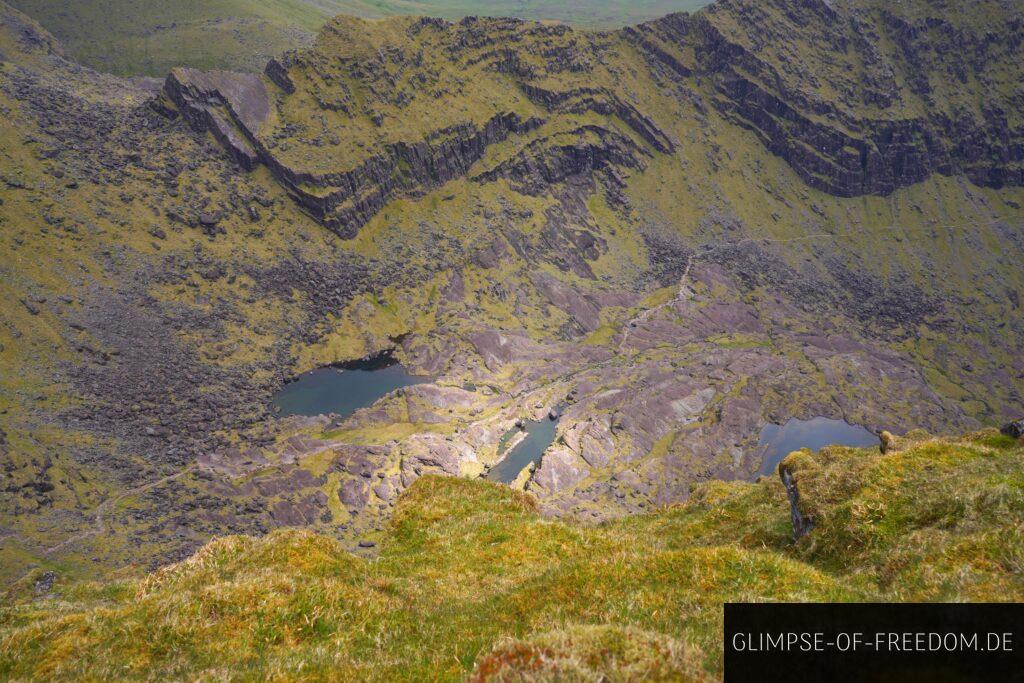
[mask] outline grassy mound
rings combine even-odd
[[[369,561],[346,554],[334,540],[304,531],[281,530],[262,538],[231,537],[215,540],[187,560],[144,577],[98,583],[58,584],[46,598],[33,595],[31,579],[10,592],[0,613],[0,678],[274,678],[552,680],[701,678],[720,674],[722,601],[1023,600],[1024,445],[989,431],[955,440],[919,437],[888,453],[836,447],[790,456],[804,514],[814,519],[813,531],[793,544],[786,493],[775,477],[754,484],[713,482],[697,488],[687,505],[599,526],[584,526],[540,517],[530,496],[487,482],[424,477],[404,495],[377,559]]]
[[[595,681],[599,680],[614,681],[699,681],[712,679],[699,663],[700,652],[661,634],[653,634],[634,628],[601,625],[575,627],[537,636],[525,641],[516,640],[498,645],[493,652],[482,659],[472,677],[472,681]]]

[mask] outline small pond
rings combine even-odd
[[[544,452],[554,441],[559,418],[552,419],[545,417],[540,420],[526,421],[523,428],[516,427],[503,435],[499,443],[499,453],[504,452],[511,441],[521,432],[525,432],[525,437],[514,446],[487,474],[487,480],[509,483],[513,482],[519,473],[532,462],[539,462]]]
[[[767,424],[762,428],[759,438],[758,445],[762,458],[762,466],[758,475],[773,475],[779,462],[792,451],[807,448],[815,451],[825,446],[836,445],[855,447],[877,446],[880,440],[877,436],[862,426],[850,424],[842,420],[837,420],[824,417],[816,417],[809,420],[790,419],[783,425]]]
[[[411,375],[404,367],[393,360],[388,353],[373,359],[320,368],[304,374],[288,383],[273,396],[271,403],[274,411],[283,416],[290,415],[310,416],[333,413],[345,418],[358,409],[371,405],[389,392],[402,387],[432,381],[429,377]]]

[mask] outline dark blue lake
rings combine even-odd
[[[836,445],[855,447],[877,446],[880,440],[877,436],[862,426],[850,424],[844,421],[821,417],[816,417],[809,420],[790,419],[783,425],[768,424],[763,427],[759,437],[759,450],[762,455],[762,465],[759,475],[773,475],[779,462],[792,451],[807,448],[815,451],[825,446]]]
[[[499,452],[504,451],[508,444],[521,430],[526,432],[525,438],[513,447],[487,474],[487,480],[509,483],[514,481],[519,473],[532,462],[539,462],[544,452],[553,442],[555,438],[558,419],[552,420],[546,417],[539,420],[526,422],[524,429],[515,428],[504,435],[499,443]]]
[[[297,415],[310,416],[333,413],[346,417],[358,409],[371,405],[387,393],[402,387],[432,381],[429,377],[411,375],[402,365],[395,363],[365,363],[364,367],[352,368],[324,367],[304,374],[286,385],[273,396],[271,403],[276,412],[281,415]]]

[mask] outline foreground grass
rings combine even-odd
[[[329,538],[298,530],[280,530],[264,538],[232,537],[215,540],[187,560],[140,579],[56,586],[55,597],[32,598],[28,585],[12,590],[0,614],[0,678],[245,678],[418,680],[433,679],[596,679],[696,679],[720,675],[722,601],[1023,600],[1024,447],[992,431],[956,440],[921,439],[885,456],[874,451],[837,448],[789,456],[801,489],[802,509],[815,519],[815,530],[795,544],[790,541],[789,510],[783,488],[774,478],[754,484],[713,482],[698,488],[687,505],[592,528],[540,517],[528,495],[486,482],[424,477],[404,494],[377,560],[355,558]]]

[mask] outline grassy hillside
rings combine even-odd
[[[10,3],[37,20],[63,43],[73,58],[94,68],[116,74],[163,76],[173,66],[260,71],[269,57],[310,42],[323,23],[333,15],[344,14],[373,18],[395,15],[422,15],[456,19],[469,15],[506,16],[564,21],[588,27],[608,28],[641,22],[675,11],[694,10],[707,3],[703,0],[644,0],[632,3],[615,0],[575,0],[567,3],[542,0],[486,2],[479,0],[178,0],[152,3],[146,0],[82,0],[71,3],[55,0],[14,0]]]
[[[58,583],[43,596],[35,575],[11,589],[0,615],[0,677],[215,679],[232,675],[255,678],[442,679],[506,679],[517,671],[533,679],[647,678],[656,680],[720,675],[721,602],[730,601],[991,601],[1024,600],[1024,446],[989,430],[953,440],[914,436],[890,453],[832,447],[817,454],[798,452],[785,461],[796,473],[804,513],[815,519],[813,531],[793,544],[785,491],[775,476],[754,484],[713,482],[697,488],[688,504],[604,525],[584,526],[540,517],[532,497],[481,481],[425,477],[404,494],[374,561],[344,553],[335,540],[303,531],[279,531],[260,539],[234,536],[213,541],[189,559],[145,577],[81,584]]]

